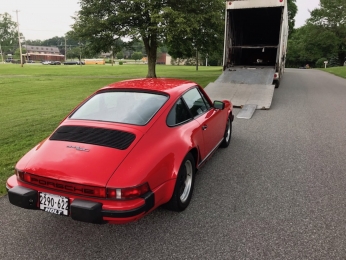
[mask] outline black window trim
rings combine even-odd
[[[200,91],[198,86],[196,84],[195,86],[191,88],[182,94],[181,97],[183,100],[189,112],[191,117],[193,118],[191,119],[195,119],[198,118],[208,112],[212,107],[212,105],[209,109],[202,113],[195,116],[193,116],[193,115],[188,107],[188,106],[183,97],[183,95],[187,93],[189,91],[193,89],[197,89],[198,93],[203,97],[203,95]],[[203,102],[205,102],[203,98],[202,97]]]
[[[194,119],[191,112],[182,96],[183,95],[187,92],[184,92],[174,104],[168,113],[166,120],[166,124],[167,126],[172,128],[173,127],[181,126],[182,125],[192,121],[193,119],[194,121]],[[177,124],[171,125],[170,126],[167,122],[168,116],[179,100],[181,100],[185,108],[188,112],[190,116],[190,118]]]
[[[167,123],[167,119],[168,117],[167,115],[166,121],[166,125],[169,127],[173,127],[180,126],[189,122],[203,115],[213,108],[213,107],[211,104],[210,105],[207,99],[206,100],[203,94],[200,90],[198,85],[194,85],[194,86],[190,88],[183,93],[181,95],[177,101],[174,104],[168,114],[168,116],[175,105],[176,105],[179,100],[183,100],[182,101],[190,116],[190,119],[184,121],[174,125],[170,125]],[[197,90],[201,96],[204,103],[207,102],[208,102],[209,107],[210,108],[201,114],[194,116],[193,115],[188,106],[184,98],[183,97],[186,93],[192,90],[193,89],[197,89]]]
[[[206,112],[212,109],[213,107],[213,105],[209,103],[207,99],[206,99],[204,95],[200,90],[197,86],[198,93],[199,92],[202,97],[202,99],[205,104],[206,101],[209,107]]]

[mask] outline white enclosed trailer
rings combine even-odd
[[[242,107],[248,104],[256,105],[256,109],[269,109],[271,104],[274,91],[274,86],[278,88],[284,71],[287,45],[288,31],[288,19],[287,0],[235,0],[226,2],[225,23],[224,52],[223,73],[214,83],[210,83],[206,88],[207,93],[214,99],[227,98],[231,100],[234,106]]]

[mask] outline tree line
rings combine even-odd
[[[84,57],[92,57],[100,53],[109,53],[115,57],[131,57],[134,52],[137,59],[141,54],[148,57],[148,72],[147,77],[156,77],[156,61],[160,52],[167,52],[175,59],[184,59],[195,57],[196,61],[207,58],[215,65],[221,65],[223,50],[225,0],[190,0],[182,1],[160,0],[126,0],[122,1],[104,0],[100,1],[88,0],[80,0],[81,9],[74,18],[75,22],[72,26],[72,30],[66,34],[67,53],[69,58],[78,57],[82,51]],[[294,18],[297,12],[296,0],[288,0],[289,26],[289,37],[286,63],[288,67],[298,67],[308,64],[312,66],[319,66],[323,60],[328,60],[330,65],[342,65],[345,60],[346,46],[346,26],[345,16],[346,4],[345,0],[321,0],[320,7],[310,12],[311,16],[302,28],[294,29],[295,22]],[[15,45],[15,23],[9,20],[9,15],[0,15],[0,44],[6,46]],[[53,45],[58,47],[63,54],[65,50],[65,37],[56,37],[43,41],[25,41],[29,45]],[[196,62],[196,67],[200,63]]]
[[[311,11],[311,17],[306,21],[305,25],[297,29],[294,29],[289,38],[288,45],[287,59],[286,66],[293,67],[300,67],[309,64],[310,67],[324,67],[324,61],[328,61],[328,66],[340,66],[344,65],[346,56],[346,0],[320,0],[320,7]]]
[[[75,22],[71,31],[67,33],[67,57],[79,57],[82,51],[84,57],[92,56],[102,52],[109,53],[113,56],[120,57],[130,50],[139,42],[143,43],[141,51],[136,50],[136,58],[140,57],[140,52],[148,57],[148,77],[157,77],[155,68],[157,57],[161,51],[168,52],[174,59],[190,59],[195,56],[195,65],[198,70],[198,61],[208,59],[208,65],[222,65],[225,8],[226,0],[189,0],[183,1],[161,0],[128,0],[122,1],[104,0],[100,1],[88,0],[80,0],[81,9],[74,18]],[[43,41],[25,41],[29,45],[52,45],[57,46],[63,54],[65,50],[62,36]],[[290,28],[293,29],[296,10],[295,0],[289,0],[289,18]]]

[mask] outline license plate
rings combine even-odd
[[[39,208],[47,212],[59,215],[69,215],[69,199],[66,197],[41,192],[40,195],[40,201]]]

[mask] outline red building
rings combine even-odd
[[[26,54],[23,54],[24,61],[25,60],[44,61],[63,61],[65,60],[65,56],[60,54],[60,50],[56,47],[50,46],[35,46],[25,45],[22,47],[26,49]]]

